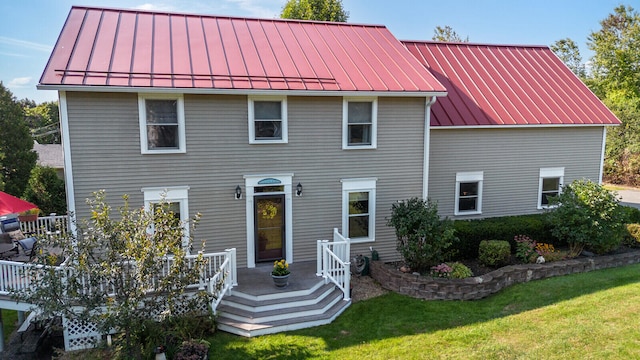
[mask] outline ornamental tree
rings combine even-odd
[[[122,335],[117,338],[124,349],[123,358],[140,358],[145,328],[147,321],[165,319],[187,313],[202,314],[207,309],[211,299],[209,294],[203,291],[192,293],[186,291],[188,285],[197,283],[204,268],[202,252],[190,260],[186,255],[193,243],[193,233],[200,216],[196,215],[192,220],[192,227],[187,244],[183,244],[185,233],[167,203],[163,199],[150,211],[140,208],[130,208],[127,195],[117,215],[112,214],[112,208],[106,201],[105,191],[98,191],[93,199],[87,200],[92,215],[78,226],[78,237],[61,237],[53,239],[43,239],[44,245],[36,261],[42,265],[52,265],[59,261],[54,254],[48,253],[46,249],[54,247],[60,248],[65,259],[62,267],[45,266],[44,270],[34,270],[32,288],[14,295],[37,306],[43,318],[63,315],[68,319],[95,324],[100,332],[107,333],[115,331]]]
[[[452,221],[447,218],[441,219],[438,214],[437,203],[417,198],[412,198],[392,205],[391,216],[387,221],[387,225],[395,228],[397,239],[397,248],[407,265],[415,271],[428,272],[431,267],[450,259],[455,253],[453,246],[458,240],[455,234]]]

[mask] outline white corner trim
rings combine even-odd
[[[605,155],[606,142],[607,132],[607,127],[603,127],[602,141],[602,145],[600,161],[599,174],[599,178],[598,183],[601,184],[603,183],[604,161]]]
[[[68,211],[74,218],[69,224],[70,229],[75,238],[77,238],[77,228],[76,221],[72,221],[76,218],[75,192],[73,173],[69,128],[68,105],[65,91],[59,91],[59,117],[61,125],[61,133],[64,162],[64,170],[66,193]]]

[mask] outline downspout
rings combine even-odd
[[[424,134],[423,157],[423,183],[422,196],[425,201],[428,197],[429,166],[430,142],[430,107],[434,104],[436,100],[436,96],[431,96],[430,98],[426,98],[425,105],[425,119]]]
[[[59,117],[61,129],[61,134],[64,162],[64,170],[65,182],[67,205],[69,217],[69,228],[74,239],[77,239],[77,231],[75,218],[76,214],[74,186],[71,157],[70,142],[69,124],[67,104],[66,93],[65,91],[59,91]]]
[[[603,180],[603,172],[605,153],[606,143],[607,127],[603,125],[602,145],[600,162],[599,175],[599,184],[602,184]]]

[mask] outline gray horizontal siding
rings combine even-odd
[[[372,245],[386,259],[396,257],[394,231],[385,225],[392,202],[422,194],[422,151],[424,112],[424,98],[379,98],[378,117],[378,150],[342,150],[342,97],[288,97],[289,144],[248,145],[247,98],[242,96],[185,95],[186,154],[140,154],[137,94],[67,93],[68,111],[77,215],[81,219],[89,214],[83,200],[99,189],[106,189],[115,208],[122,194],[130,194],[131,204],[143,204],[143,197],[140,188],[189,185],[189,214],[202,213],[203,218],[196,233],[197,239],[206,239],[206,249],[213,252],[236,246],[240,265],[246,264],[246,233],[245,200],[234,200],[233,191],[238,184],[244,188],[243,174],[294,173],[294,184],[303,183],[304,196],[293,198],[294,261],[315,260],[317,239],[331,239],[333,227],[341,228],[341,178],[377,177],[376,244],[353,245],[353,253],[367,253]]]
[[[539,169],[549,167],[565,167],[564,183],[567,184],[576,179],[586,178],[598,182],[602,147],[602,127],[567,127],[563,128],[475,129],[448,129],[444,130],[432,129],[431,133],[430,156],[429,197],[438,202],[440,215],[454,216],[456,172],[484,171],[482,215],[474,216],[460,216],[456,218],[474,218],[537,213]]]

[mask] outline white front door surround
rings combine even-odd
[[[247,252],[247,268],[253,268],[257,265],[255,255],[256,251],[255,244],[255,234],[254,201],[256,194],[256,188],[266,186],[272,186],[277,185],[285,187],[283,193],[285,197],[285,260],[290,263],[293,263],[292,220],[292,183],[293,173],[288,173],[284,174],[271,174],[245,175],[246,213]]]

